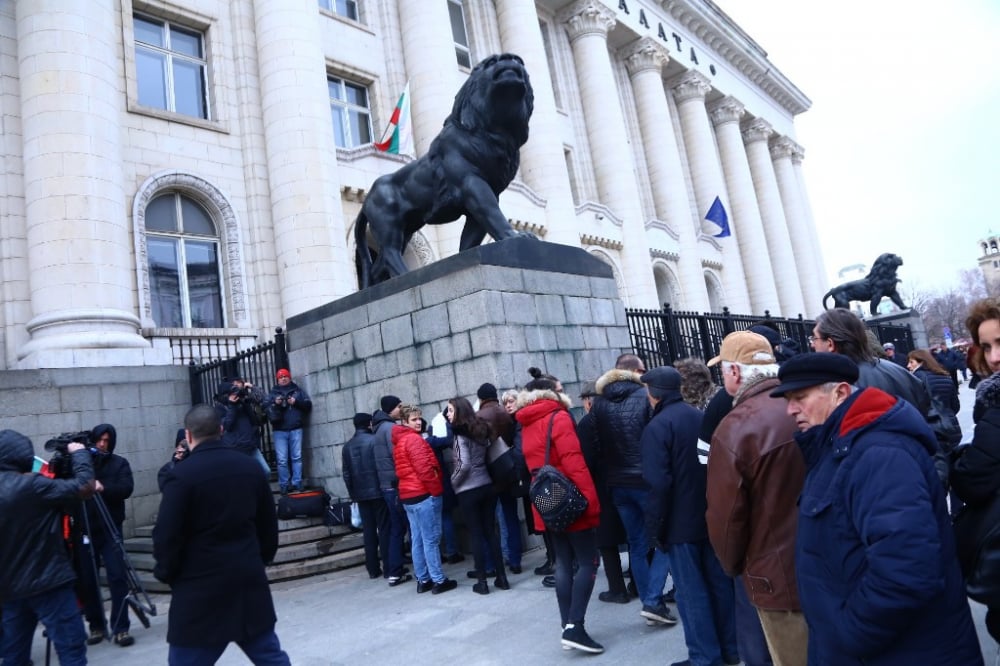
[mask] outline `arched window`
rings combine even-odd
[[[156,197],[149,202],[145,212],[145,222],[151,313],[157,328],[222,328],[226,326],[222,294],[222,281],[219,232],[205,208],[195,201],[176,192],[170,192]]]

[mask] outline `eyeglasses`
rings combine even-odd
[[[815,336],[811,335],[809,336],[808,337],[808,343],[812,343],[817,340],[823,340],[827,339],[821,336]]]

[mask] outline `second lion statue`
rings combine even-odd
[[[412,235],[426,224],[445,224],[465,215],[466,220],[460,239],[460,251],[477,246],[489,235],[497,241],[518,235],[499,208],[499,195],[512,181],[519,167],[519,149],[528,140],[528,125],[533,109],[533,92],[527,71],[520,56],[505,53],[488,57],[476,65],[456,96],[452,111],[425,155],[390,174],[383,175],[375,180],[355,223],[359,288],[364,288],[407,272],[402,254]],[[369,228],[378,254],[373,262],[367,234]]]

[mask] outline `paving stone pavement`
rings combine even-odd
[[[472,560],[444,567],[447,574],[459,581],[459,588],[443,595],[417,594],[414,582],[390,589],[383,580],[369,580],[363,566],[328,575],[272,585],[278,618],[277,633],[294,666],[327,666],[398,663],[402,659],[413,666],[455,663],[483,665],[525,663],[578,663],[582,660],[632,664],[667,664],[687,658],[681,627],[648,627],[639,615],[640,603],[634,600],[628,606],[598,602],[597,593],[607,588],[600,570],[587,617],[587,630],[607,651],[598,657],[561,649],[558,611],[553,590],[541,586],[541,578],[530,573],[545,557],[539,549],[525,554],[523,574],[510,576],[513,589],[482,596],[472,593],[472,581],[464,576]],[[88,649],[89,662],[101,666],[166,664],[167,652],[166,635],[169,595],[154,596],[158,613],[147,630],[133,619],[132,631],[137,643],[128,649],[105,643]],[[984,628],[985,607],[971,603],[986,663],[994,664],[998,649]],[[961,418],[966,441],[971,440],[973,393],[964,383],[961,388]],[[222,666],[249,664],[238,647],[231,645],[218,663]],[[32,655],[36,666],[44,664],[44,640],[38,630]]]

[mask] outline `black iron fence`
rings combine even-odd
[[[791,340],[800,351],[810,350],[809,340],[815,321],[802,318],[791,319],[775,317],[766,312],[764,316],[732,314],[726,307],[722,313],[702,313],[674,311],[666,303],[662,310],[645,310],[635,309],[626,311],[633,351],[645,361],[647,367],[670,365],[676,360],[687,357],[695,357],[707,360],[717,355],[723,338],[731,332],[747,329],[756,324],[765,323],[778,331],[783,340]],[[905,355],[914,348],[912,333],[908,324],[866,321],[866,325],[875,333],[881,343],[893,342],[897,352]]]
[[[279,368],[289,368],[287,350],[285,342],[285,334],[281,328],[276,328],[274,340],[240,352],[229,358],[198,365],[192,361],[189,365],[190,386],[193,405],[201,403],[214,404],[218,386],[222,382],[239,377],[261,390],[258,395],[266,396],[275,381],[275,374]],[[270,424],[263,420],[261,448],[266,459],[272,467],[276,465]]]

